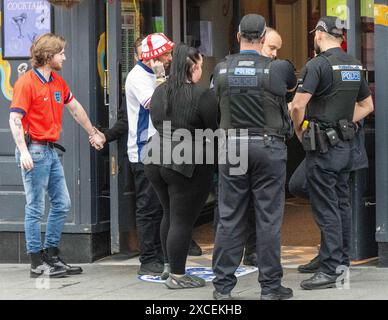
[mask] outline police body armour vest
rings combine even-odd
[[[286,135],[290,129],[284,118],[284,112],[288,115],[285,97],[280,97],[273,94],[269,91],[269,83],[271,59],[254,54],[238,54],[227,57],[219,68],[219,74],[215,75],[217,77],[216,84],[216,91],[220,99],[221,122],[220,127],[224,129],[248,129],[250,134],[261,134],[265,133],[272,134]]]
[[[346,119],[351,122],[353,119],[355,105],[360,87],[362,82],[362,64],[350,55],[348,60],[344,62],[334,55],[327,56],[321,55],[323,57],[330,63],[333,73],[333,83],[329,93],[319,97],[313,96],[307,108],[307,118],[311,120],[315,120],[326,123],[336,123],[340,120]]]

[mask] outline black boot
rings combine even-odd
[[[281,286],[279,288],[266,292],[262,292],[261,295],[260,299],[263,300],[287,300],[292,298],[293,296],[293,291],[292,289]]]
[[[51,248],[44,249],[44,257],[45,261],[47,261],[51,263],[55,266],[64,268],[66,271],[68,275],[74,275],[79,274],[83,272],[82,268],[78,266],[71,266],[64,262],[62,258],[60,257],[59,256],[59,249],[55,247]]]
[[[249,253],[245,252],[243,260],[243,264],[247,266],[252,266],[256,267],[257,265],[257,254],[255,252],[251,253]]]
[[[198,244],[193,240],[191,240],[190,247],[189,246],[188,256],[201,256],[202,254],[202,250]]]
[[[301,287],[306,290],[313,290],[330,288],[334,288],[338,285],[344,284],[344,279],[340,279],[342,280],[337,282],[337,280],[339,276],[337,275],[332,275],[326,274],[322,272],[317,272],[310,278],[301,282]]]
[[[318,255],[307,264],[298,266],[298,271],[301,273],[317,273],[320,266],[320,262],[319,255]]]
[[[60,278],[65,277],[67,273],[65,269],[64,268],[59,266],[55,266],[49,262],[45,261],[43,257],[44,255],[43,251],[42,251],[38,253],[31,253],[30,256],[31,262],[30,273],[30,277],[32,278],[36,278],[42,276],[48,277],[51,278]]]

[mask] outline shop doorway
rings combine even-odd
[[[211,75],[216,64],[227,55],[238,52],[236,34],[241,17],[248,13],[259,13],[266,17],[268,25],[277,29],[283,38],[283,47],[279,54],[279,58],[291,60],[294,64],[298,75],[308,59],[314,56],[313,36],[309,35],[308,31],[314,28],[320,16],[330,12],[332,16],[336,11],[336,7],[331,8],[332,3],[341,1],[309,0],[146,0],[123,0],[108,7],[107,15],[108,41],[107,47],[108,67],[108,88],[109,120],[115,116],[123,94],[122,87],[126,75],[133,65],[134,41],[138,36],[154,32],[164,32],[177,43],[182,41],[192,46],[199,47],[205,56],[202,85],[209,86]],[[109,164],[111,240],[112,253],[131,253],[136,251],[136,234],[134,216],[134,195],[133,180],[127,166],[125,139],[122,146],[111,145],[109,153]],[[285,246],[300,246],[314,248],[320,243],[319,231],[314,222],[308,201],[295,198],[288,194],[281,242]],[[373,61],[373,21],[370,17],[370,10],[366,10],[363,6],[373,7],[373,1],[366,0],[361,2],[361,15],[352,14],[353,19],[362,19],[362,31],[358,35],[360,58],[364,64],[368,66],[368,75],[372,91],[374,82]],[[373,255],[369,249],[373,241],[374,205],[374,188],[362,191],[357,187],[353,187],[353,199],[362,215],[366,210],[367,221],[360,221],[355,228],[355,241],[360,242],[358,238],[361,229],[367,236],[367,248],[359,258]],[[214,236],[211,211],[215,195],[211,195],[195,229],[194,239],[205,248],[213,246]],[[353,177],[353,186],[366,180],[374,187],[374,150],[374,119],[367,119],[367,126],[370,134],[367,138],[367,145],[370,156],[371,168]],[[288,143],[289,151],[287,173],[287,181],[304,157],[304,153],[298,141],[294,139]],[[121,82],[112,80],[121,78]]]
[[[363,62],[371,90],[374,95],[374,37],[373,2],[369,0],[353,3],[344,1],[318,0],[225,0],[221,1],[207,0],[188,0],[183,1],[185,8],[185,28],[184,39],[186,43],[200,48],[205,55],[205,68],[203,84],[207,85],[215,64],[225,56],[238,51],[238,45],[235,36],[241,17],[249,13],[259,13],[265,17],[269,26],[274,27],[283,37],[283,46],[277,55],[281,59],[287,59],[293,62],[298,76],[308,60],[314,56],[314,35],[309,35],[309,30],[314,29],[320,17],[324,15],[339,16],[343,19],[347,19],[357,28],[351,28],[343,48]],[[376,243],[374,237],[375,216],[374,159],[374,120],[372,115],[366,121],[366,146],[369,157],[370,168],[353,173],[350,181],[351,187],[351,197],[353,213],[352,240],[353,246],[352,257],[357,260],[365,259],[376,256]],[[314,221],[308,200],[296,198],[288,193],[282,232],[282,246],[317,247],[320,242],[320,232]],[[293,138],[288,144],[287,182],[305,156],[303,149],[297,139]],[[210,224],[197,227],[195,236],[200,244],[201,240],[205,246],[213,241],[213,226]]]
[[[313,38],[309,36],[308,30],[314,28],[321,14],[326,8],[321,5],[321,1],[310,1],[298,0],[294,1],[232,0],[217,1],[213,0],[184,0],[186,14],[185,19],[184,39],[187,44],[198,47],[205,56],[204,73],[202,84],[207,86],[215,65],[227,55],[238,52],[239,48],[236,38],[236,34],[241,17],[249,13],[259,13],[265,17],[268,25],[278,30],[283,39],[283,46],[279,53],[279,58],[293,61],[298,75],[309,57],[313,57]],[[319,231],[313,220],[311,211],[308,201],[301,199],[297,199],[288,194],[282,237],[283,246],[296,246],[315,247],[320,243]],[[289,153],[288,158],[287,181],[304,157],[304,152],[296,138],[288,142]],[[213,241],[213,225],[211,221],[205,226],[199,226],[196,230],[197,241],[207,246]]]

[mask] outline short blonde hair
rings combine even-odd
[[[31,65],[35,68],[43,66],[48,63],[49,60],[56,54],[60,53],[64,49],[66,42],[64,38],[51,33],[46,33],[36,38],[33,43],[30,49],[31,57]]]

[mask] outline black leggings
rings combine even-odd
[[[146,175],[157,194],[163,207],[164,213],[161,225],[161,239],[165,262],[170,263],[171,273],[176,274],[185,274],[186,261],[192,235],[193,227],[206,201],[212,186],[213,181],[214,165],[197,165],[194,172],[193,176],[189,178],[175,171],[156,165],[145,165],[145,171]]]

